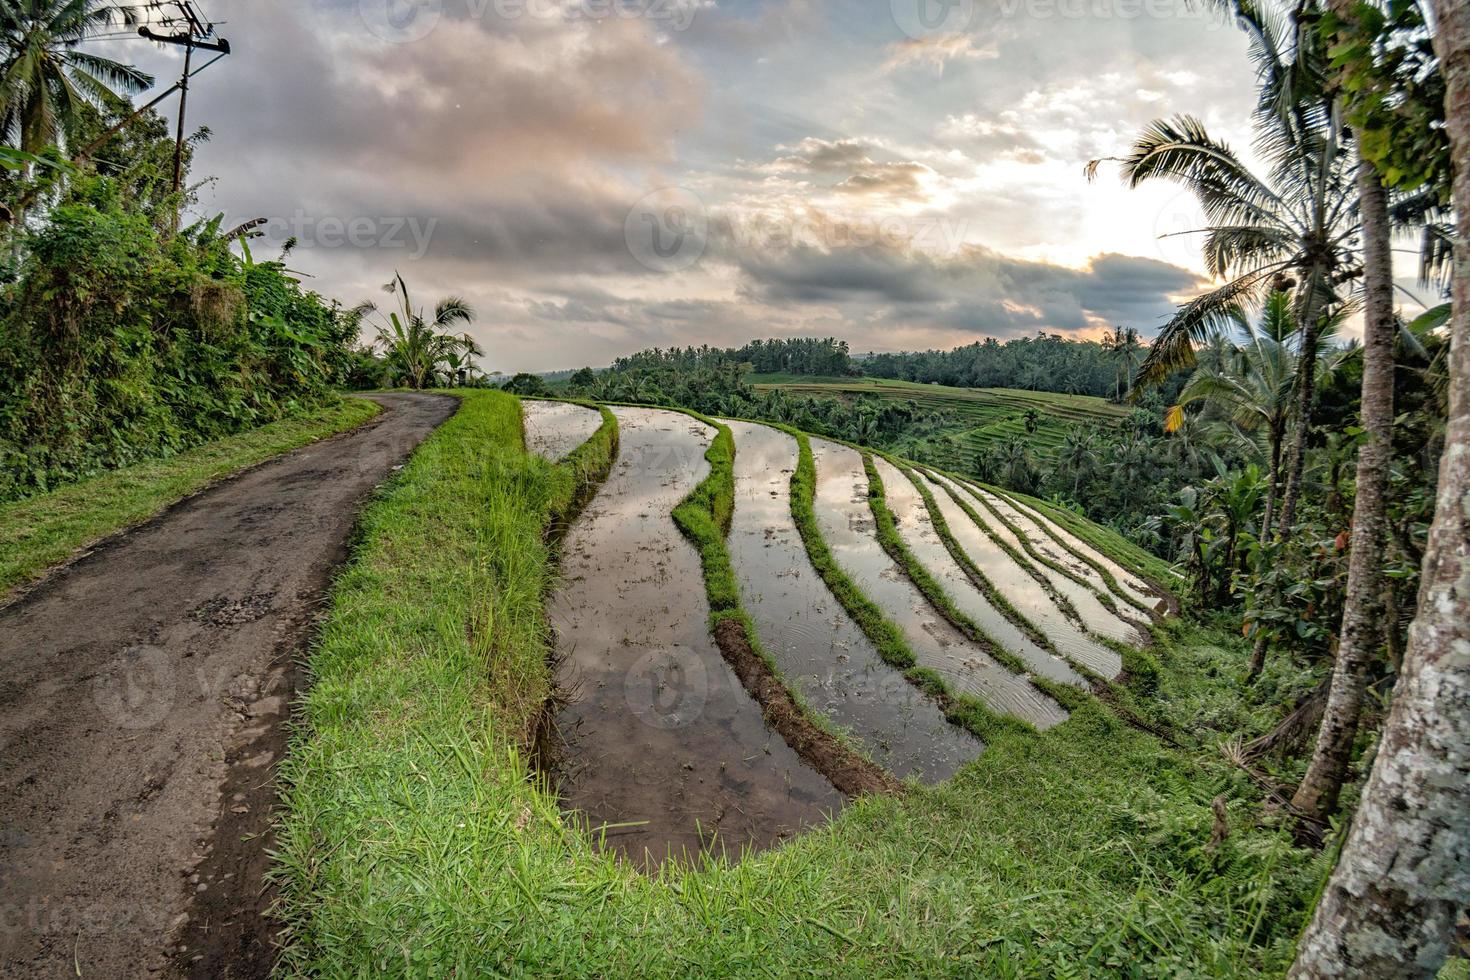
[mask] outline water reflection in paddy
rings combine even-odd
[[[559,402],[523,400],[521,404],[526,445],[527,450],[554,462],[563,458],[592,436],[601,425],[602,418],[599,412],[583,406]]]
[[[746,845],[767,846],[823,819],[842,804],[842,797],[764,724],[760,708],[740,686],[708,634],[708,607],[698,555],[676,530],[670,511],[709,471],[703,456],[714,430],[682,414],[649,409],[617,408],[622,447],[609,477],[564,540],[561,569],[563,581],[549,608],[557,633],[558,685],[573,698],[557,715],[563,741],[559,783],[566,806],[583,812],[592,826],[617,824],[606,831],[606,844],[642,862],[656,864],[668,853],[691,854],[711,846],[711,836],[732,855]]]
[[[1018,612],[1042,630],[1064,656],[1106,678],[1116,677],[1122,666],[1120,655],[1089,637],[1064,613],[1041,584],[978,526],[950,494],[951,489],[958,493],[964,493],[943,475],[929,474],[928,478],[936,501],[960,546]],[[980,514],[979,502],[970,501],[971,509]],[[1104,614],[1108,611],[1093,597],[1092,601]],[[1122,624],[1109,614],[1111,622]]]
[[[999,645],[1021,659],[1031,671],[1054,680],[1084,686],[1086,682],[1059,657],[1042,648],[993,606],[951,554],[934,526],[922,496],[905,474],[888,461],[875,457],[874,463],[885,490],[885,497],[900,534],[908,548],[936,579],[958,608]],[[946,522],[954,529],[955,522],[946,514]]]
[[[1007,671],[940,617],[878,543],[867,499],[867,480],[860,454],[848,447],[814,438],[811,443],[817,471],[816,514],[820,529],[837,563],[855,583],[901,629],[920,662],[946,678],[958,690],[979,697],[996,710],[1025,720],[1043,729],[1065,720],[1066,713],[1025,679]]]
[[[779,430],[748,422],[728,421],[736,442],[734,519],[728,545],[744,605],[766,650],[772,655],[785,678],[813,708],[852,734],[873,760],[900,776],[914,775],[930,783],[946,778],[983,748],[977,739],[946,721],[936,705],[885,662],[813,570],[790,512],[789,483],[799,455],[795,439]]]

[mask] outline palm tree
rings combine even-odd
[[[0,133],[6,141],[32,154],[53,143],[60,144],[79,120],[84,106],[100,109],[153,85],[152,77],[133,66],[78,49],[87,40],[115,25],[136,23],[135,8],[100,0],[0,0]]]
[[[376,346],[383,350],[390,368],[412,388],[422,389],[435,380],[441,367],[464,363],[459,356],[483,352],[467,334],[455,335],[443,331],[449,326],[474,322],[474,311],[463,299],[451,296],[440,300],[436,305],[432,320],[426,319],[422,311],[414,309],[407,286],[400,273],[395,273],[394,279],[383,288],[398,298],[398,309],[389,312],[377,326]],[[360,319],[377,310],[375,303],[367,301],[354,308],[351,315]]]
[[[1365,320],[1360,417],[1367,438],[1357,454],[1355,494],[1344,611],[1327,704],[1310,765],[1292,800],[1294,808],[1313,819],[1322,820],[1335,810],[1350,763],[1370,666],[1382,640],[1384,557],[1388,489],[1394,410],[1394,344],[1398,329],[1394,311],[1389,196],[1382,174],[1361,146],[1356,178],[1363,239],[1363,293]],[[1332,10],[1343,22],[1337,37],[1350,40],[1367,35],[1350,0],[1332,0]]]
[[[1095,433],[1090,429],[1073,429],[1067,433],[1058,452],[1057,460],[1065,470],[1073,475],[1073,500],[1080,496],[1080,484],[1083,477],[1094,473],[1099,461]]]
[[[1185,406],[1202,402],[1244,433],[1264,435],[1267,489],[1261,531],[1262,538],[1271,530],[1280,483],[1281,454],[1293,405],[1299,358],[1289,345],[1297,330],[1287,293],[1279,291],[1269,296],[1260,326],[1255,328],[1239,307],[1229,313],[1246,336],[1243,347],[1210,345],[1216,354],[1211,363],[1201,365],[1180,392],[1178,403],[1168,411],[1165,430],[1176,433],[1183,424]],[[1328,334],[1318,337],[1319,348],[1325,345]],[[1223,330],[1219,332],[1219,338],[1229,337]]]
[[[1465,554],[1470,547],[1470,527],[1463,505],[1470,491],[1470,363],[1462,354],[1470,345],[1470,168],[1463,165],[1470,156],[1470,78],[1464,70],[1464,53],[1470,50],[1470,6],[1448,0],[1435,0],[1433,45],[1446,69],[1446,123],[1456,162],[1453,184],[1456,218],[1449,415],[1438,487],[1438,500],[1424,553],[1418,610],[1393,695],[1393,705],[1335,869],[1301,941],[1292,977],[1359,975],[1430,977],[1436,974],[1449,951],[1455,927],[1470,897],[1464,872],[1463,843],[1470,834],[1470,714],[1463,709],[1470,697],[1470,595],[1464,587]]]
[[[1117,330],[1105,333],[1102,343],[1103,347],[1118,364],[1115,382],[1115,402],[1122,402],[1125,395],[1132,387],[1136,367],[1142,357],[1143,347],[1138,329],[1131,327],[1119,327]]]
[[[1328,58],[1316,31],[1299,31],[1289,17],[1246,0],[1234,5],[1237,22],[1245,29],[1261,85],[1256,112],[1257,150],[1270,166],[1267,178],[1252,173],[1228,145],[1212,137],[1199,120],[1186,114],[1150,123],[1121,162],[1124,181],[1133,187],[1158,178],[1182,183],[1195,194],[1208,221],[1203,248],[1207,270],[1223,283],[1182,306],[1158,334],[1141,366],[1139,381],[1156,385],[1172,372],[1195,364],[1193,345],[1229,322],[1238,306],[1263,302],[1270,293],[1291,289],[1293,318],[1303,331],[1296,403],[1297,420],[1279,527],[1286,534],[1294,517],[1313,400],[1318,334],[1341,300],[1337,287],[1359,274],[1354,251],[1359,228],[1352,185],[1353,165],[1341,142],[1332,96],[1323,80]],[[1094,159],[1087,168],[1091,177],[1102,161]]]
[[[1025,440],[1014,438],[1004,444],[1000,461],[1004,482],[1009,488],[1022,492],[1030,492],[1033,484],[1033,468]]]

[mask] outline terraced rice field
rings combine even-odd
[[[914,776],[928,783],[943,780],[980,752],[979,741],[947,721],[937,707],[883,660],[871,642],[849,617],[812,568],[791,514],[788,486],[798,461],[798,445],[792,436],[763,425],[730,420],[738,449],[735,464],[735,511],[728,547],[745,604],[763,646],[774,658],[784,677],[817,712],[853,735],[870,757],[900,777]]]
[[[793,394],[846,397],[865,395],[915,402],[923,408],[950,413],[957,422],[948,437],[930,441],[922,446],[924,456],[947,468],[967,469],[976,452],[1020,438],[1036,451],[1055,449],[1075,426],[1102,423],[1126,417],[1130,410],[1097,397],[1003,388],[970,389],[875,378],[802,379],[754,375],[751,379],[757,389],[779,388]],[[1026,429],[1027,411],[1034,409],[1039,415],[1034,433]]]
[[[742,421],[706,423],[677,411],[617,407],[620,450],[614,466],[562,543],[561,583],[548,608],[556,638],[561,750],[555,767],[564,807],[580,812],[596,839],[643,865],[703,851],[767,846],[826,819],[846,802],[829,780],[833,763],[793,736],[791,744],[767,725],[762,706],[740,681],[712,636],[710,596],[736,590],[741,632],[765,651],[771,676],[793,693],[811,723],[839,733],[843,752],[866,758],[899,776],[932,783],[946,779],[983,751],[982,741],[946,713],[956,697],[1043,730],[1067,721],[1056,684],[1087,690],[1121,672],[1119,645],[1148,643],[1145,611],[1161,599],[1151,587],[1023,503],[935,472],[812,436],[807,463],[799,439],[770,426]],[[578,406],[525,402],[527,445],[552,459],[565,455],[600,425],[600,413]],[[729,526],[722,545],[705,541],[703,556],[678,530],[672,512],[697,489]],[[707,457],[717,426],[727,427],[735,443],[733,466],[722,451]],[[809,467],[803,495],[792,499],[800,466]],[[803,541],[824,551],[815,567]],[[704,579],[727,566],[731,580]],[[893,657],[895,641],[908,659]]]
[[[1085,615],[1079,616],[1081,623],[1066,613],[1029,565],[1018,562],[997,541],[992,527],[973,506],[962,504],[964,491],[944,476],[926,472],[924,478],[932,488],[932,495],[959,546],[978,570],[1021,616],[1041,630],[1056,650],[1068,660],[1104,677],[1113,677],[1121,671],[1121,655],[1086,634],[1089,629],[1126,643],[1142,642],[1135,629],[1112,615],[1091,593],[1084,602],[1089,612],[1100,609],[1100,614],[1090,619]]]
[[[901,537],[920,562],[936,576],[959,610],[975,622],[984,633],[1007,651],[1021,658],[1029,670],[1056,680],[1083,686],[1086,682],[1058,656],[1042,648],[990,601],[949,551],[936,530],[929,511],[917,488],[902,471],[886,460],[876,458],[875,467],[884,486],[887,505],[894,516]]]
[[[564,743],[561,789],[567,805],[584,813],[594,832],[635,860],[693,853],[717,843],[736,853],[745,845],[768,845],[842,805],[840,795],[764,724],[760,707],[744,693],[709,635],[707,604],[698,557],[680,535],[669,515],[676,504],[703,478],[709,468],[702,456],[715,432],[687,416],[667,411],[617,408],[621,448],[613,470],[563,544],[562,586],[551,603],[551,620],[558,634],[558,682],[570,699],[556,720]]]
[[[867,596],[900,628],[921,665],[935,671],[961,692],[978,697],[1000,713],[1007,714],[1046,729],[1067,717],[1063,709],[1020,676],[1010,672],[943,618],[878,542],[868,502],[869,487],[861,455],[851,447],[813,438],[812,447],[817,473],[816,513],[821,532],[839,565]]]

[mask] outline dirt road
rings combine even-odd
[[[376,397],[389,410],[363,428],[295,451],[194,496],[55,573],[0,614],[0,977],[118,978],[149,975],[260,976],[271,965],[270,934],[259,913],[269,899],[262,882],[274,766],[285,744],[284,724],[297,678],[295,664],[365,498],[458,404],[443,396],[393,394]]]

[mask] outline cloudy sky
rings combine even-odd
[[[1188,110],[1231,143],[1247,146],[1252,80],[1241,35],[1197,4],[1167,0],[202,0],[235,53],[195,79],[188,122],[213,130],[196,163],[200,214],[271,218],[269,240],[301,239],[290,261],[318,291],[350,303],[374,297],[397,269],[423,303],[456,292],[476,306],[487,369],[510,372],[596,365],[649,345],[737,344],[755,336],[839,335],[860,351],[942,347],[1044,331],[1093,336],[1118,323],[1152,334],[1177,301],[1203,286],[1195,239],[1164,235],[1198,226],[1192,201],[1171,186],[1126,191],[1111,171],[1090,185],[1082,173],[1087,159],[1119,152],[1150,118]],[[164,80],[178,69],[176,51],[123,40],[107,53],[143,64]]]

